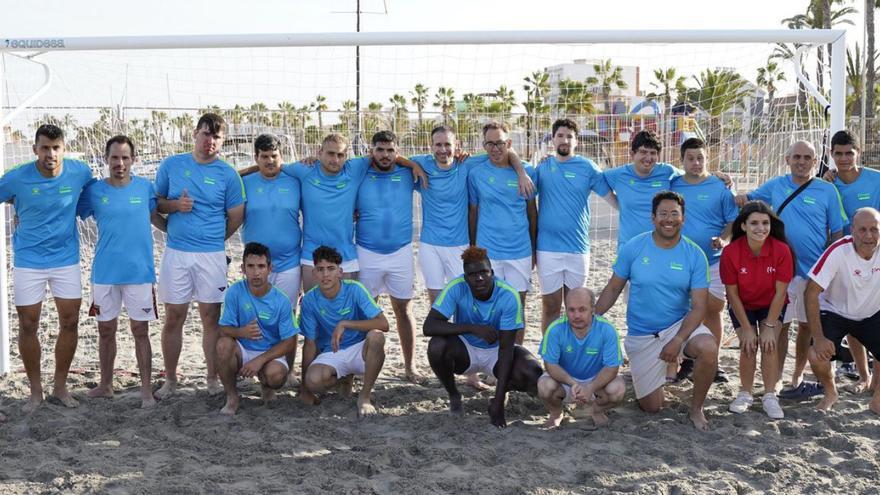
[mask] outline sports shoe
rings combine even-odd
[[[762,403],[763,409],[771,419],[784,419],[784,413],[774,392],[768,392],[762,396]]]
[[[728,410],[733,413],[740,414],[746,412],[750,408],[753,403],[753,398],[751,394],[744,391],[740,391],[735,399],[730,403]]]

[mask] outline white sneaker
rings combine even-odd
[[[734,413],[739,414],[746,412],[750,408],[753,403],[753,398],[751,394],[747,392],[740,391],[735,399],[730,403],[729,407],[729,411]]]
[[[777,396],[772,391],[763,395],[762,400],[762,406],[767,415],[772,419],[784,419],[784,413],[779,403]]]

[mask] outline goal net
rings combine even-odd
[[[230,125],[222,156],[237,168],[253,164],[253,139],[262,132],[280,136],[285,162],[315,154],[324,134],[338,131],[352,139],[354,154],[365,154],[372,133],[389,128],[399,136],[402,155],[431,154],[430,129],[443,122],[454,127],[465,152],[482,153],[481,125],[490,119],[509,123],[515,150],[534,164],[551,151],[550,126],[556,118],[569,117],[580,125],[578,152],[606,170],[629,162],[629,139],[643,128],[657,131],[664,144],[660,160],[679,165],[678,145],[689,136],[707,140],[710,168],[730,174],[739,191],[746,191],[783,172],[785,148],[795,139],[811,140],[820,151],[826,130],[843,125],[842,106],[827,105],[840,97],[840,64],[830,56],[829,43],[844,36],[837,31],[774,31],[750,35],[720,33],[713,40],[705,33],[661,33],[653,43],[645,33],[610,33],[607,41],[585,33],[549,33],[543,43],[539,34],[452,33],[449,44],[437,44],[444,36],[430,34],[334,39],[331,35],[302,37],[305,46],[288,46],[292,36],[260,39],[238,38],[243,48],[221,36],[215,48],[117,49],[175,46],[173,40],[159,44],[89,40],[89,50],[78,50],[76,40],[8,41],[2,55],[2,115],[8,115],[24,103],[28,105],[3,126],[3,169],[34,159],[31,147],[37,126],[54,122],[66,131],[67,156],[87,161],[98,178],[108,175],[102,156],[106,139],[121,133],[132,137],[140,155],[132,173],[152,179],[162,158],[192,150],[194,123],[205,110],[222,114]],[[90,296],[89,280],[97,235],[92,221],[79,224],[84,294],[79,346],[72,370],[97,377],[97,325],[86,313]],[[591,200],[591,269],[588,285],[600,290],[607,281],[616,250],[617,213],[595,195]],[[23,370],[17,347],[17,318],[13,302],[11,234],[15,223],[13,207],[6,205],[6,232],[9,356],[0,355],[1,372]],[[185,331],[182,376],[203,376],[198,314],[193,307]],[[43,308],[40,331],[44,373],[53,369],[51,346],[59,328],[50,296]],[[120,317],[117,368],[136,370],[127,319]],[[241,243],[237,234],[227,242],[230,281],[238,278]],[[155,371],[163,370],[159,343],[162,314],[151,326]],[[416,285],[416,319],[424,318],[428,305],[422,284]],[[541,309],[535,296],[527,307],[529,326],[537,328]],[[164,235],[154,230],[157,270],[165,243]],[[417,194],[413,216],[416,243],[422,218]],[[205,41],[182,39],[181,46],[205,46]],[[51,69],[51,84],[44,90],[45,72],[43,63]],[[800,66],[805,82],[799,82],[795,67]],[[358,61],[354,41],[361,43]]]

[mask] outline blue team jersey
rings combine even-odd
[[[714,176],[709,176],[697,184],[691,184],[685,181],[684,176],[674,178],[671,184],[671,190],[680,194],[685,200],[685,221],[683,227],[682,234],[696,243],[703,251],[711,265],[719,263],[722,249],[712,250],[712,237],[718,237],[726,225],[737,218],[739,211],[732,192],[728,189],[722,180]]]
[[[322,245],[333,247],[342,255],[344,262],[358,258],[353,241],[354,223],[353,218],[359,187],[370,164],[370,157],[359,157],[346,161],[339,173],[335,176],[327,175],[321,169],[320,162],[316,162],[311,166],[298,163],[283,166],[283,172],[298,178],[301,184],[301,201],[303,217],[303,241],[301,259],[311,262],[313,250]]]
[[[245,195],[241,179],[235,170],[225,161],[218,159],[206,164],[197,163],[191,153],[171,156],[162,161],[156,175],[156,191],[158,196],[169,199],[178,199],[184,190],[193,201],[192,211],[184,213],[176,212],[167,216],[167,246],[180,251],[191,252],[215,252],[224,251],[227,211],[244,203]]]
[[[389,172],[381,172],[373,167],[369,168],[358,192],[356,207],[358,214],[356,230],[356,244],[378,254],[390,254],[412,242],[413,232],[412,220],[413,178],[411,169],[394,165]]]
[[[618,367],[623,365],[623,355],[618,334],[613,324],[603,317],[595,315],[587,335],[580,340],[570,326],[567,317],[559,318],[549,326],[544,335],[540,347],[540,354],[545,362],[559,366],[575,379],[581,381],[592,379],[605,367]]]
[[[522,259],[531,256],[532,251],[527,214],[527,200],[519,195],[517,172],[511,167],[504,168],[496,166],[487,158],[477,157],[483,162],[471,167],[468,178],[468,188],[469,204],[479,206],[476,244],[488,250],[489,259],[496,260]],[[536,181],[535,168],[526,162],[522,162],[523,167],[532,180]]]
[[[848,223],[848,219],[844,211],[839,194],[834,186],[818,178],[814,178],[810,185],[804,190],[785,207],[780,216],[785,225],[786,236],[796,260],[796,275],[806,278],[809,271],[825,250],[829,234],[841,231]],[[756,190],[748,194],[749,200],[763,200],[775,210],[800,186],[793,183],[790,174],[771,179]]]
[[[259,172],[243,178],[247,201],[242,232],[243,243],[258,242],[267,246],[270,251],[274,272],[283,272],[299,266],[300,262],[301,231],[299,222],[300,204],[300,181],[282,173],[271,179],[264,178]]]
[[[332,352],[331,338],[336,325],[343,320],[356,321],[367,320],[377,317],[382,311],[365,287],[359,282],[351,280],[342,280],[340,290],[333,299],[327,299],[318,287],[313,288],[302,298],[299,315],[299,327],[306,339],[315,341],[319,353]],[[338,350],[345,349],[364,340],[366,336],[366,332],[346,328]]]
[[[63,159],[61,175],[47,179],[40,174],[35,161],[20,165],[6,172],[0,179],[0,203],[12,200],[18,220],[12,239],[15,268],[46,269],[79,264],[79,236],[76,224],[76,214],[77,202],[84,187],[93,180],[89,165],[79,160]]]
[[[843,208],[848,218],[852,218],[856,210],[865,207],[872,207],[876,209],[880,209],[880,171],[864,167],[860,167],[860,176],[853,183],[847,184],[841,181],[839,177],[835,179],[834,184],[838,189],[842,202]],[[851,225],[847,224],[844,230],[845,235],[851,234]]]
[[[420,165],[429,178],[429,188],[424,190],[419,183],[416,188],[421,195],[422,205],[422,222],[420,242],[445,247],[464,246],[469,243],[468,232],[468,191],[467,186],[468,172],[473,164],[480,163],[488,159],[487,155],[473,157],[462,163],[455,162],[450,169],[444,170],[439,167],[432,155],[420,155],[409,158]]]
[[[94,215],[98,230],[98,239],[93,261],[92,282],[96,284],[114,285],[154,283],[156,279],[153,252],[152,228],[150,218],[157,205],[157,199],[153,183],[143,178],[132,175],[130,184],[120,187],[115,187],[105,180],[91,183],[83,192],[78,205],[78,214],[84,219]]]
[[[237,339],[245,349],[253,351],[264,352],[281,342],[298,334],[299,330],[293,316],[291,302],[286,294],[273,286],[265,296],[259,297],[252,294],[245,279],[242,279],[229,286],[225,293],[219,325],[223,326],[242,327],[255,320],[260,328],[262,336],[256,340],[245,338]]]
[[[488,325],[499,331],[516,331],[524,328],[521,300],[517,291],[503,280],[495,277],[493,291],[489,299],[485,301],[478,300],[473,295],[462,275],[450,281],[437,298],[432,307],[448,319],[451,318],[455,324],[465,324]],[[498,347],[498,342],[490,344],[478,336],[471,333],[461,334],[472,346],[486,349]]]
[[[700,247],[684,236],[674,247],[667,249],[656,246],[652,236],[653,232],[645,232],[633,238],[618,250],[618,256],[613,265],[614,275],[629,280],[630,290],[626,316],[629,335],[639,336],[652,334],[668,327],[684,317],[690,311],[690,290],[695,289],[704,289],[709,287],[709,272],[707,259]]]
[[[657,163],[648,177],[641,177],[635,172],[634,165],[630,164],[604,171],[603,176],[608,186],[615,192],[619,205],[619,215],[618,252],[624,244],[637,235],[654,229],[651,218],[653,197],[658,192],[670,189],[671,179],[684,174],[671,165],[664,163]]]
[[[542,251],[572,253],[590,253],[589,237],[590,218],[589,199],[591,190],[601,196],[607,195],[610,191],[601,171],[594,162],[577,155],[563,163],[553,156],[540,163],[536,169],[539,208],[537,249]]]

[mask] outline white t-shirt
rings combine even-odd
[[[880,311],[880,249],[876,252],[870,260],[866,260],[857,254],[851,236],[847,236],[830,245],[809,272],[809,277],[825,290],[820,296],[820,310],[830,311],[845,318],[857,321],[865,319]]]

